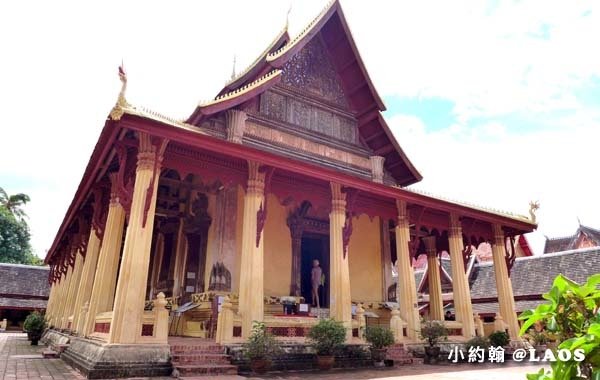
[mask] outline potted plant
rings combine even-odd
[[[392,332],[389,328],[382,326],[370,326],[366,328],[365,336],[366,340],[371,344],[371,355],[377,366],[383,366],[383,362],[385,358],[388,346],[392,345],[394,342],[394,336]]]
[[[344,344],[346,337],[346,330],[342,323],[331,319],[322,319],[309,330],[308,336],[312,346],[316,350],[318,368],[322,370],[328,370],[332,368],[335,360],[334,354],[337,349]]]
[[[425,355],[424,362],[427,364],[434,364],[438,362],[440,351],[439,342],[447,339],[448,331],[443,322],[432,320],[430,321],[425,321],[422,325],[420,334],[421,338],[427,341],[428,345],[424,347]]]
[[[279,352],[279,343],[272,334],[267,332],[265,324],[261,322],[254,322],[251,334],[248,340],[248,342],[243,344],[244,355],[250,360],[250,366],[253,372],[260,374],[266,373],[271,368],[271,358]]]
[[[474,359],[469,362],[474,363],[481,363],[485,361],[487,357],[488,353],[488,349],[490,346],[490,342],[487,338],[479,336],[475,336],[469,340],[465,344],[465,351],[470,354],[473,353],[475,361]]]
[[[548,341],[548,337],[546,331],[539,331],[535,328],[531,328],[528,333],[530,339],[530,343],[535,347],[537,353],[540,354],[544,353],[548,347],[547,345]]]
[[[496,331],[492,333],[491,333],[488,338],[489,338],[490,345],[496,347],[504,347],[508,345],[509,345],[510,341],[509,335],[504,331]]]
[[[28,337],[31,341],[31,345],[37,345],[41,337],[46,326],[46,322],[43,315],[38,312],[33,312],[28,315],[25,320],[23,326],[28,335]]]

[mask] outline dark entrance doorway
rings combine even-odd
[[[313,260],[319,260],[322,270],[325,275],[325,284],[319,288],[320,307],[329,307],[329,237],[326,235],[307,233],[302,234],[301,251],[301,294],[307,303],[312,304],[311,287],[311,273]]]

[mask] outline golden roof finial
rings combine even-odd
[[[126,108],[130,106],[125,97],[127,85],[127,75],[125,71],[123,61],[119,67],[118,72],[119,78],[122,84],[122,86],[116,103],[109,115],[112,120],[120,120],[120,119],[124,112],[124,108]]]
[[[236,76],[236,54],[234,54],[233,59],[233,65],[232,69],[231,80],[233,80]]]

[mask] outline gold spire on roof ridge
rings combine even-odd
[[[278,57],[286,51],[292,47],[308,33],[329,10],[338,0],[331,0],[321,11],[297,36],[275,52],[268,54],[267,61],[271,61]]]
[[[267,47],[266,49],[262,51],[254,61],[243,69],[240,73],[236,75],[232,75],[230,79],[225,82],[225,86],[228,86],[245,75],[264,58],[284,34],[287,33],[289,26],[289,16],[292,9],[292,4],[290,1],[290,7],[287,14],[284,27],[283,27]]]
[[[229,79],[233,80],[236,76],[236,54],[234,54],[233,59],[233,64],[231,78]]]

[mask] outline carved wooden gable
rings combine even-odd
[[[332,64],[327,56],[327,52],[318,38],[313,38],[309,43],[285,64],[283,68],[283,72],[282,83],[332,103],[346,111],[348,108],[348,104],[337,74]]]
[[[281,84],[264,93],[261,97],[260,109],[262,114],[274,120],[281,121],[306,129],[308,133],[315,132],[349,144],[360,146],[357,123],[349,108],[347,100],[335,69],[329,59],[322,43],[318,38],[314,38],[284,65]]]

